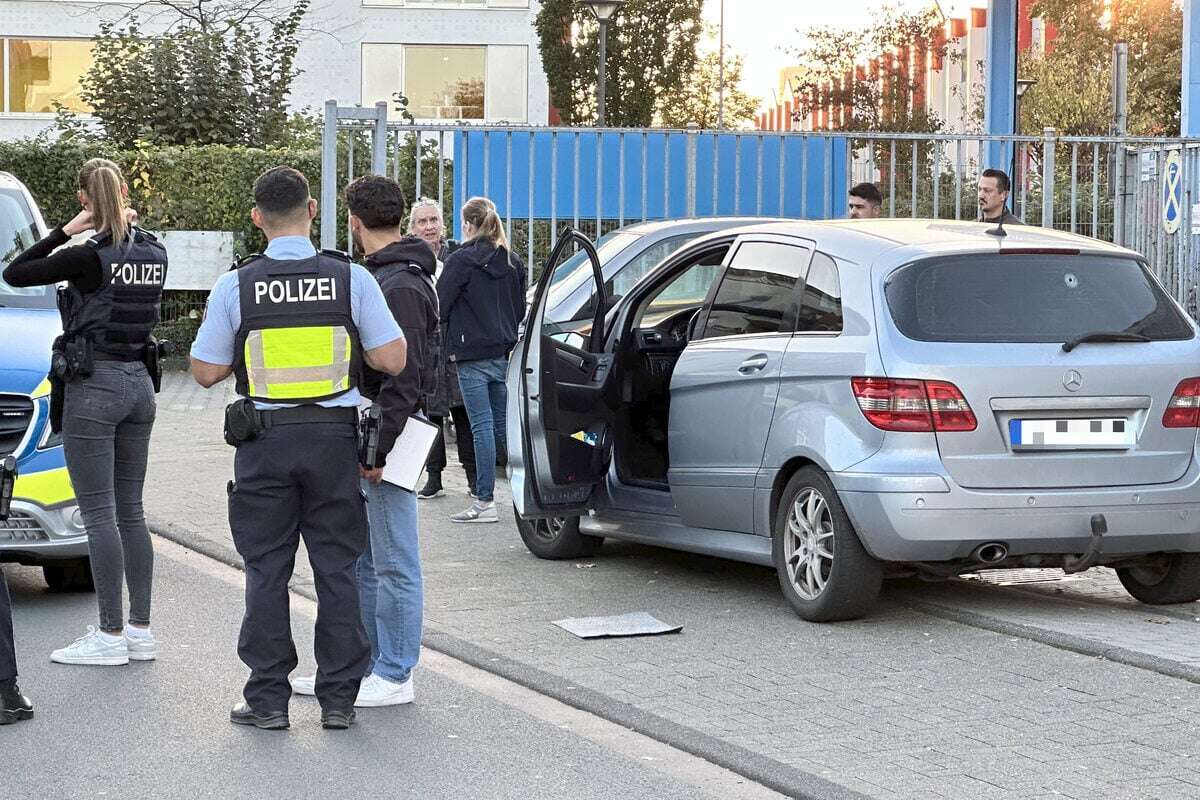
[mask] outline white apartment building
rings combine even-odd
[[[543,125],[549,120],[549,94],[534,27],[538,0],[312,0],[296,64],[302,72],[294,82],[290,103],[293,110],[318,109],[331,97],[343,105],[372,105],[401,91],[409,100],[409,111],[420,121],[510,122]],[[87,110],[79,96],[79,80],[91,63],[91,42],[104,20],[119,20],[144,3],[131,0],[0,0],[0,70],[4,92],[0,106],[0,140],[33,135],[51,126],[55,100],[81,112]]]

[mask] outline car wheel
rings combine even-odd
[[[42,565],[43,576],[49,588],[54,591],[67,592],[85,592],[94,591],[94,584],[89,561],[85,559],[80,561]]]
[[[1143,603],[1155,605],[1162,605],[1192,602],[1200,599],[1200,554],[1189,553],[1185,554],[1170,554],[1157,564],[1116,569],[1118,578],[1131,596]]]
[[[869,613],[882,586],[882,565],[866,552],[827,476],[818,468],[810,466],[798,471],[787,484],[776,517],[773,533],[774,560],[783,593],[799,616],[813,623],[854,619]]]
[[[554,560],[572,559],[590,556],[598,552],[603,542],[603,538],[580,533],[578,517],[557,517],[546,519],[526,519],[514,510],[514,514],[521,537],[529,551],[539,558]]]

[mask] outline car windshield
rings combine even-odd
[[[0,268],[8,265],[17,255],[37,241],[38,231],[30,208],[23,194],[9,189],[0,189]],[[0,278],[0,307],[55,308],[55,286],[43,286],[22,288],[12,287]]]
[[[1127,257],[1066,254],[976,254],[929,259],[902,267],[889,277],[885,290],[888,307],[899,331],[910,340],[935,342],[1064,342],[1092,332],[1116,332],[1142,335],[1151,340],[1190,340],[1193,329],[1142,263]]]
[[[581,249],[556,268],[550,284],[547,308],[554,308],[566,297],[583,283],[592,281],[591,266],[586,252]],[[596,243],[596,250],[602,267],[615,256],[641,237],[637,234],[614,231],[601,237]]]

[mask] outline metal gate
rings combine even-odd
[[[1011,209],[1028,224],[1065,230],[1121,244],[1144,254],[1166,287],[1196,316],[1199,250],[1193,229],[1193,203],[1200,200],[1200,140],[1059,136],[1053,128],[1038,136],[858,132],[784,133],[651,129],[614,129],[405,124],[389,121],[384,102],[372,108],[340,107],[331,100],[326,103],[321,185],[323,198],[336,197],[351,178],[370,172],[394,176],[413,195],[437,198],[447,223],[458,229],[458,209],[470,195],[486,195],[497,204],[515,253],[523,254],[532,273],[556,242],[558,227],[567,222],[595,238],[631,222],[682,217],[744,215],[822,219],[844,216],[847,188],[859,181],[874,181],[882,191],[886,216],[969,220],[978,218],[977,187],[984,165],[1001,164],[1012,180]],[[338,202],[322,202],[321,241],[325,248],[347,241],[337,230],[344,211]],[[1174,232],[1163,221],[1166,179],[1176,194]],[[1174,164],[1170,179],[1163,167]]]

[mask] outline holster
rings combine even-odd
[[[9,455],[0,460],[0,522],[8,519],[17,476],[16,457]]]
[[[52,432],[56,434],[61,433],[63,425],[63,420],[65,396],[65,382],[51,371],[49,378],[51,389],[49,400],[49,419]]]
[[[152,381],[155,394],[161,391],[162,371],[162,359],[174,352],[173,343],[167,340],[158,340],[151,336],[143,351],[143,362]]]
[[[254,440],[265,428],[259,411],[254,405],[253,401],[242,398],[226,406],[224,422],[224,436],[226,443],[235,448],[246,442]]]
[[[379,436],[382,423],[382,413],[380,408],[376,403],[362,412],[359,423],[358,431],[359,462],[365,469],[375,469],[378,455]]]

